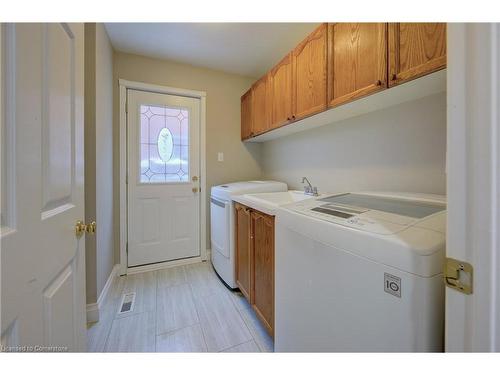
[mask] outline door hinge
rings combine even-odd
[[[128,114],[128,100],[126,100],[125,103],[125,113]]]
[[[128,255],[129,250],[127,249],[129,249],[128,242],[126,244],[126,254]]]
[[[443,272],[443,276],[445,285],[460,292],[468,295],[472,294],[473,290],[473,269],[472,265],[466,262],[458,260],[451,258],[446,258]]]

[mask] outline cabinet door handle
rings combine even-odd
[[[290,121],[292,119],[289,117],[287,117],[287,121]]]
[[[375,86],[381,86],[383,82],[380,80],[378,80],[375,82]]]
[[[292,119],[295,119],[297,117],[294,115],[293,114]]]
[[[392,82],[393,81],[397,80],[397,74],[393,74],[391,78]]]

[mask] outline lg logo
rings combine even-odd
[[[387,273],[384,273],[384,290],[385,292],[395,296],[401,298],[401,278],[398,277]]]

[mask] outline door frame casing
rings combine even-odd
[[[445,352],[491,352],[500,351],[500,172],[500,88],[500,25],[493,23],[476,24],[472,23],[449,23],[447,31],[448,60],[447,69],[447,181],[448,204],[447,227],[447,256],[471,263],[473,267],[473,294],[467,295],[450,288],[446,289]]]
[[[158,85],[141,82],[131,81],[123,79],[118,79],[119,87],[119,160],[120,164],[119,173],[119,196],[120,218],[119,233],[120,275],[124,275],[130,272],[127,263],[127,220],[128,216],[127,203],[127,117],[126,109],[127,91],[129,89],[194,98],[200,100],[200,151],[199,149],[200,164],[200,257],[191,258],[195,261],[207,259],[206,234],[206,206],[207,202],[206,171],[206,92]],[[145,271],[152,267],[156,269],[171,267],[177,264],[185,264],[187,260],[183,259],[165,262],[152,265],[133,267],[132,273]]]

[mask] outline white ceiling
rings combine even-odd
[[[262,75],[276,63],[316,27],[317,23],[106,23],[105,26],[114,48],[120,51],[181,62],[196,66],[204,67],[251,77],[258,77]]]

